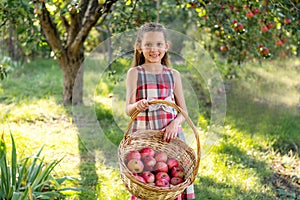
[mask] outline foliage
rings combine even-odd
[[[283,58],[288,56],[299,55],[299,47],[297,43],[299,39],[299,11],[300,7],[297,2],[286,0],[287,1],[267,0],[262,2],[258,1],[244,1],[228,0],[226,1],[192,1],[185,3],[181,2],[181,6],[186,10],[193,10],[197,25],[204,36],[199,39],[204,41],[204,45],[206,49],[212,52],[217,52],[227,59],[227,63],[231,64],[240,64],[245,61],[249,60],[265,58],[275,58],[279,56]]]
[[[0,55],[0,80],[4,80],[8,75],[10,71],[11,72],[15,69],[21,66],[22,65],[21,62],[12,60],[11,58],[6,56]]]
[[[0,142],[0,163],[1,173],[0,175],[1,179],[0,183],[1,187],[0,192],[0,198],[3,199],[61,199],[65,196],[61,192],[72,188],[68,188],[60,189],[59,187],[65,180],[72,180],[68,177],[58,178],[51,177],[51,173],[61,160],[56,160],[49,163],[45,163],[43,158],[40,157],[43,148],[40,149],[37,154],[33,157],[29,157],[22,159],[19,163],[17,160],[17,152],[16,147],[13,136],[11,133],[12,149],[11,156],[11,160],[12,161],[8,162],[7,157],[7,148],[3,136]]]
[[[34,10],[33,6],[31,1],[5,0],[0,2],[0,9],[1,7],[0,18],[1,24],[0,26],[2,30],[0,34],[0,37],[2,37],[2,50],[6,50],[8,55],[14,60],[24,59],[24,57],[35,57],[39,55],[42,56],[47,56],[47,53],[49,53],[49,49],[48,45],[46,41],[42,40],[42,32],[39,26],[35,23]]]

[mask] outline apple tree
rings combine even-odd
[[[271,59],[279,56],[283,58],[287,56],[299,56],[299,48],[300,34],[299,30],[300,14],[300,5],[298,1],[283,0],[266,0],[262,1],[246,0],[239,1],[235,0],[230,0],[222,1],[218,0],[214,1],[194,1],[184,2],[177,1],[184,4],[183,9],[188,10],[193,10],[196,22],[200,32],[204,31],[209,34],[203,34],[207,37],[199,39],[205,40],[205,48],[212,52],[218,52],[226,59],[228,64],[233,67],[227,73],[231,74],[235,67],[248,60]]]
[[[90,32],[99,19],[104,20],[111,11],[113,6],[116,2],[116,0],[90,0],[65,1],[59,0],[55,1],[43,0],[36,0],[34,3],[34,11],[49,45],[63,73],[63,89],[64,103],[68,104],[72,103],[77,104],[82,103],[82,86],[73,88],[78,73],[80,83],[82,83],[83,71],[79,71],[80,68],[84,60],[84,43]]]

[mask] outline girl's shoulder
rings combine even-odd
[[[138,72],[138,71],[137,67],[131,67],[127,72],[127,77],[137,76]]]
[[[180,72],[178,70],[171,68],[167,68],[170,69],[171,72],[176,76],[180,76]]]

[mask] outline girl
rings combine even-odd
[[[135,110],[141,111],[140,112],[133,124],[132,131],[151,129],[154,130],[161,130],[164,134],[163,139],[169,143],[173,138],[178,137],[184,140],[184,136],[180,124],[184,121],[184,117],[173,108],[165,105],[149,105],[148,101],[152,99],[161,99],[175,103],[185,111],[187,112],[186,106],[182,89],[181,77],[179,72],[170,68],[170,62],[168,56],[169,44],[167,41],[166,29],[161,25],[156,23],[147,23],[142,26],[138,32],[135,47],[133,66],[127,73],[126,86],[126,112],[130,117]],[[176,198],[178,200],[183,199],[187,200],[194,199],[194,189],[191,184],[181,196]],[[137,199],[135,197],[131,197],[131,200]]]

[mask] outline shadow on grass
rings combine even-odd
[[[238,147],[231,143],[225,142],[221,144],[220,149],[217,151],[218,155],[223,155],[226,157],[225,164],[227,167],[234,166],[239,166],[237,167],[243,169],[245,168],[254,170],[255,172],[254,174],[258,177],[262,185],[269,185],[274,191],[279,199],[297,199],[297,197],[300,197],[300,188],[299,179],[296,175],[292,176],[281,173],[276,172],[267,162],[261,160],[263,159],[261,157],[259,161],[255,156],[249,155]],[[249,199],[273,199],[265,193],[256,193],[253,191],[243,191],[239,187],[223,184],[224,188],[230,188],[230,190],[244,192],[243,197],[249,197]],[[212,185],[211,184],[204,179],[204,184]],[[220,187],[217,183],[217,188]]]
[[[285,154],[291,150],[300,156],[300,112],[297,113],[297,105],[293,106],[289,106],[278,103],[276,99],[265,99],[241,86],[239,81],[228,82],[229,88],[227,91],[227,118],[234,122],[235,128],[243,132],[248,133],[253,136],[258,135],[265,137],[266,139],[273,140],[273,146],[274,150]],[[258,88],[254,89],[257,86],[253,86],[254,90],[261,90]]]
[[[80,105],[76,105],[78,106],[73,106],[73,111],[74,121],[78,130],[79,135],[78,135],[80,155],[80,173],[82,180],[82,186],[89,190],[80,194],[80,199],[84,200],[89,199],[97,199],[97,195],[99,194],[98,187],[98,179],[97,168],[96,164],[99,163],[115,169],[118,167],[117,146],[110,141],[106,136],[103,127],[99,126],[99,123],[96,116],[95,111],[92,107]]]
[[[258,193],[252,190],[245,190],[238,186],[233,186],[229,184],[223,183],[218,183],[216,182],[212,179],[208,177],[200,177],[200,184],[195,184],[195,192],[196,200],[228,200],[234,200],[238,199],[245,200],[262,199],[267,200],[271,200],[275,199],[271,196],[262,193]],[[239,197],[238,194],[242,194]]]

